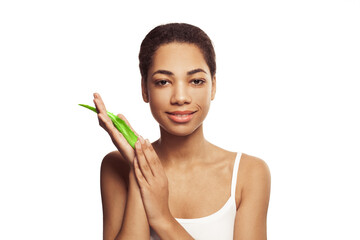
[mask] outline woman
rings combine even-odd
[[[110,153],[104,157],[101,168],[101,189],[103,208],[104,239],[222,239],[242,239],[255,240],[266,239],[266,220],[270,191],[270,173],[265,161],[249,155],[227,151],[208,142],[203,136],[203,123],[216,92],[216,72],[215,53],[210,39],[200,28],[191,25],[174,23],[159,26],[150,31],[142,42],[139,56],[142,79],[142,96],[144,101],[150,104],[152,114],[160,126],[160,138],[152,144],[140,136],[134,150],[116,129],[107,115],[104,104],[99,94],[94,93],[94,102],[98,111],[99,124],[107,131],[118,150]],[[123,115],[117,115],[121,118],[129,124]]]

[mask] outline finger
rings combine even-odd
[[[140,188],[142,188],[148,185],[148,184],[141,171],[139,165],[137,158],[135,156],[134,161],[134,169],[135,175],[139,184]]]
[[[147,148],[148,148],[151,153],[152,156],[154,161],[158,164],[160,164],[161,167],[162,165],[162,164],[157,154],[152,145],[148,139],[146,139]]]
[[[104,103],[99,93],[94,93],[94,101],[98,114],[98,116],[102,115],[102,121],[107,122],[112,122],[109,116],[108,116],[106,108]],[[127,120],[123,115],[119,114],[118,117],[119,117],[126,122],[126,123],[135,134],[135,135],[139,136],[133,129],[130,124]],[[111,125],[107,125],[109,130],[115,131],[114,128],[113,124],[109,124]],[[100,126],[102,126],[102,123],[100,123]]]
[[[122,145],[123,146],[124,146],[128,145],[127,141],[121,133],[116,129],[111,120],[112,119],[106,118],[105,120],[103,115],[99,115],[99,120],[101,123],[100,125],[107,131],[115,146],[119,149],[123,149]]]
[[[132,148],[128,143],[126,139],[125,139],[123,135],[118,132],[117,132],[109,134],[109,135],[112,141],[117,148],[117,149],[121,151],[125,151],[128,150],[129,146],[132,150]]]
[[[146,178],[147,182],[150,182],[153,176],[154,176],[149,166],[145,156],[141,147],[141,143],[140,142],[141,136],[137,142],[136,142],[135,146],[136,154],[140,168],[144,177]]]
[[[100,126],[104,127],[102,122],[105,122],[110,121],[112,120],[108,117],[106,109],[104,104],[99,94],[95,93],[94,94],[94,99],[93,101],[95,105],[97,112],[97,114],[99,118],[99,122]],[[100,116],[104,116],[101,119],[103,120],[100,120]]]
[[[148,180],[152,177],[154,176],[152,172],[148,162],[145,154],[144,153],[144,148],[146,145],[144,139],[140,136],[138,139],[137,143],[135,145],[135,150],[138,157],[138,160],[140,168],[143,172],[144,176]]]
[[[105,105],[100,95],[101,94],[95,93],[94,94],[94,100],[93,100],[96,106],[96,108],[98,112],[99,113],[103,113],[107,115],[107,111],[106,110]]]
[[[145,142],[144,140],[144,145],[143,149],[144,155],[145,155],[151,170],[154,176],[157,176],[161,170],[162,166],[161,162],[160,162],[159,158],[148,139]]]
[[[98,114],[99,121],[100,125],[101,126],[110,134],[114,135],[116,132],[117,131],[111,120],[108,116],[106,118],[106,116],[102,114]]]
[[[93,100],[96,106],[98,113],[99,122],[100,126],[104,128],[109,134],[111,133],[115,134],[117,132],[115,127],[112,122],[112,121],[108,115],[104,104],[102,100],[100,95],[98,93],[94,93],[94,95],[95,99]]]
[[[136,132],[132,127],[129,122],[125,117],[124,115],[120,114],[116,115],[121,119],[125,121],[125,122],[135,134],[135,135],[139,137],[139,133],[138,135]]]

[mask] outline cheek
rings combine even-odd
[[[160,93],[155,91],[149,91],[149,103],[151,110],[152,113],[155,119],[158,119],[157,114],[160,113],[161,113],[167,110],[166,108],[168,104],[168,97],[166,93],[164,92]]]
[[[207,115],[210,108],[211,100],[211,91],[205,91],[199,92],[199,90],[195,96],[194,94],[193,100],[196,105],[198,105],[201,110],[202,114],[201,118],[204,120]]]
[[[162,91],[150,90],[149,93],[149,103],[154,107],[160,106],[165,104],[166,103],[167,103],[169,95],[167,92],[168,91]]]
[[[200,106],[204,106],[204,107],[210,104],[211,100],[211,89],[209,88],[205,88],[207,89],[203,89],[200,91],[195,91],[193,95],[193,101],[194,101],[200,105]]]

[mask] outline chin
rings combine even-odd
[[[168,133],[172,135],[181,137],[185,137],[190,135],[196,131],[200,125],[196,127],[183,125],[175,126],[167,127],[169,126],[160,125],[161,128]]]

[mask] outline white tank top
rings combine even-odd
[[[242,153],[237,153],[234,163],[231,186],[231,196],[222,208],[214,213],[205,217],[189,219],[175,218],[192,237],[197,240],[233,240],[234,224],[235,223],[236,209],[235,193],[237,180],[237,175],[240,161]],[[159,236],[158,236],[154,230],[150,227],[150,240],[160,240]]]

